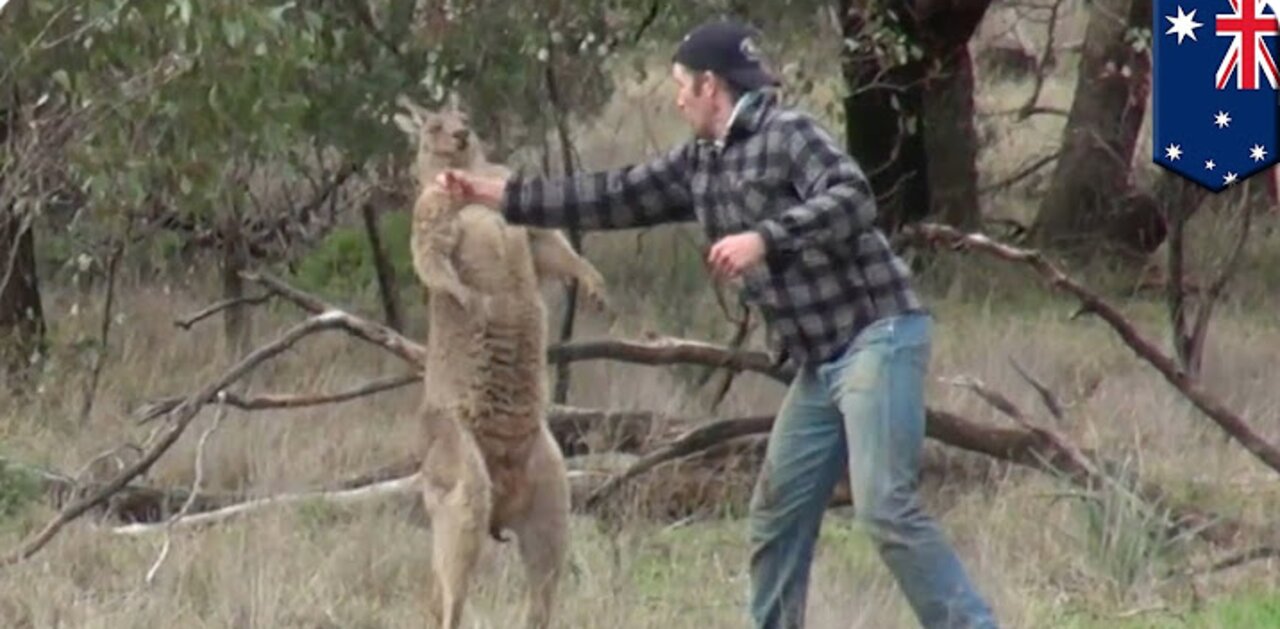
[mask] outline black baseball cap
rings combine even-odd
[[[686,35],[673,56],[673,61],[695,71],[711,71],[737,87],[747,90],[779,85],[780,81],[768,70],[758,47],[759,31],[745,24],[729,19],[720,19],[701,24]]]

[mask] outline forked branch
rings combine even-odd
[[[1243,418],[1231,410],[1179,367],[1175,360],[1160,351],[1153,342],[1143,336],[1129,320],[1099,295],[1068,276],[1036,250],[1018,248],[997,242],[984,235],[975,233],[967,234],[948,226],[936,224],[916,224],[903,228],[904,237],[934,245],[941,245],[955,249],[971,249],[1000,259],[1027,264],[1047,280],[1052,287],[1076,297],[1087,311],[1098,315],[1117,333],[1126,345],[1160,372],[1168,382],[1251,453],[1274,471],[1280,473],[1280,451],[1252,428]]]

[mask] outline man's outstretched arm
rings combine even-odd
[[[482,203],[501,211],[508,222],[549,228],[618,229],[694,219],[692,196],[689,186],[689,145],[683,145],[647,162],[615,169],[556,178],[513,176],[507,179],[483,179],[450,172],[458,180],[452,185],[442,182],[466,201]]]

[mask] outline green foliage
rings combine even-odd
[[[1274,591],[1251,587],[1247,590],[1227,597],[1212,600],[1194,609],[1185,611],[1178,609],[1153,609],[1150,613],[1124,618],[1080,614],[1051,620],[1047,626],[1061,627],[1067,629],[1240,629],[1266,628],[1280,626],[1280,596]]]
[[[21,514],[28,505],[38,499],[40,495],[40,486],[36,477],[27,470],[0,461],[0,522],[4,522]]]
[[[337,228],[330,233],[300,260],[292,277],[304,289],[342,299],[370,294],[377,289],[376,276],[369,239],[363,226]],[[417,286],[412,264],[408,234],[410,218],[406,211],[383,215],[379,221],[379,235],[397,280],[398,286],[402,291]]]
[[[1165,513],[1146,504],[1130,489],[1115,488],[1101,490],[1082,497],[1081,508],[1088,557],[1106,576],[1119,593],[1123,594],[1142,580],[1155,576],[1171,565],[1178,565],[1184,540],[1173,538],[1167,533],[1168,521]]]

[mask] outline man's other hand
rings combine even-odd
[[[724,237],[715,243],[709,251],[708,262],[714,275],[723,279],[734,279],[740,276],[745,270],[758,263],[764,258],[765,250],[765,244],[763,238],[756,232],[746,232]]]

